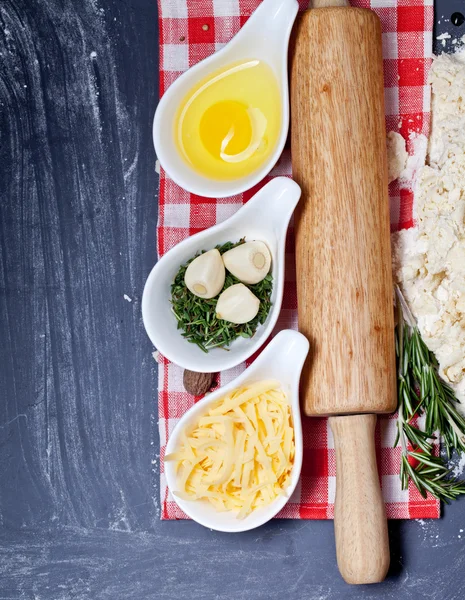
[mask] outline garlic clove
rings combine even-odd
[[[222,257],[225,266],[228,271],[243,283],[250,284],[255,284],[263,280],[269,272],[271,264],[271,255],[269,250],[265,243],[260,241],[252,241],[240,245],[224,253]]]
[[[240,283],[231,286],[222,292],[218,299],[216,310],[217,318],[223,320],[236,324],[243,324],[248,322],[255,318],[259,311],[260,301],[244,284]]]
[[[195,295],[201,298],[209,299],[214,297],[220,292],[224,285],[225,279],[225,267],[219,252],[216,248],[200,255],[191,262],[187,268],[185,273],[184,280],[186,287]]]

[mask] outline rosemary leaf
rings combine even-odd
[[[447,503],[465,493],[465,482],[450,476],[450,470],[442,456],[435,456],[432,442],[435,438],[435,431],[440,434],[448,459],[454,451],[460,453],[465,452],[465,419],[456,408],[458,401],[452,389],[438,376],[438,364],[434,354],[430,352],[423,340],[400,289],[396,288],[398,323],[396,329],[396,351],[398,359],[398,408],[397,433],[394,448],[400,443],[402,454],[400,469],[401,488],[406,489],[411,481],[424,498],[428,493]],[[423,415],[425,419],[424,431],[415,426],[415,419]]]
[[[256,284],[247,286],[260,301],[259,312],[253,320],[247,323],[238,325],[222,320],[217,319],[216,312],[217,297],[208,300],[199,298],[190,292],[185,285],[184,278],[187,266],[205,250],[195,255],[185,264],[181,266],[174,279],[171,289],[171,298],[172,310],[177,320],[177,328],[182,330],[182,336],[188,341],[197,345],[204,353],[212,349],[218,347],[226,349],[237,337],[252,338],[258,326],[266,322],[271,306],[271,296],[273,284],[272,275],[268,274],[262,281]],[[229,242],[216,246],[221,254],[244,243],[245,237],[237,242]],[[226,272],[225,283],[222,291],[235,284],[241,282],[230,273]]]

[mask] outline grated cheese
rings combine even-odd
[[[165,457],[165,461],[176,461],[177,485],[178,489],[174,494],[185,499],[206,499],[219,511],[237,511],[237,517],[242,518],[258,507],[268,505],[284,492],[290,481],[290,474],[294,461],[295,446],[290,405],[278,381],[261,381],[234,390],[220,400],[187,432],[182,432],[180,448]]]

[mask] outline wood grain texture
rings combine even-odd
[[[390,560],[387,521],[384,503],[380,488],[375,449],[375,435],[376,415],[353,415],[352,416],[332,417],[329,421],[333,433],[336,458],[336,492],[334,512],[335,516],[335,532],[338,567],[345,581],[352,584],[377,583],[383,581],[388,571]]]
[[[309,7],[314,9],[319,8],[334,7],[338,7],[350,6],[349,0],[311,0]]]
[[[296,212],[296,249],[299,328],[310,340],[311,349],[303,377],[304,408],[309,416],[369,412],[392,412],[396,405],[394,333],[390,241],[389,206],[387,183],[381,39],[380,23],[375,14],[368,10],[337,7],[312,10],[305,13],[296,26],[294,54],[291,62],[292,156],[294,178],[302,186],[302,197]]]

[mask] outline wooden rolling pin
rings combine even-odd
[[[390,240],[390,228],[385,131],[381,28],[377,16],[369,10],[348,7],[345,2],[317,0],[313,9],[305,13],[297,23],[291,67],[291,132],[293,176],[303,189],[296,216],[296,251],[299,328],[310,340],[311,348],[303,379],[303,396],[307,415],[329,415],[336,450],[336,471],[335,530],[338,567],[348,583],[372,583],[384,580],[389,564],[389,546],[385,510],[381,493],[376,462],[374,436],[376,413],[390,413],[396,408],[396,380]]]

